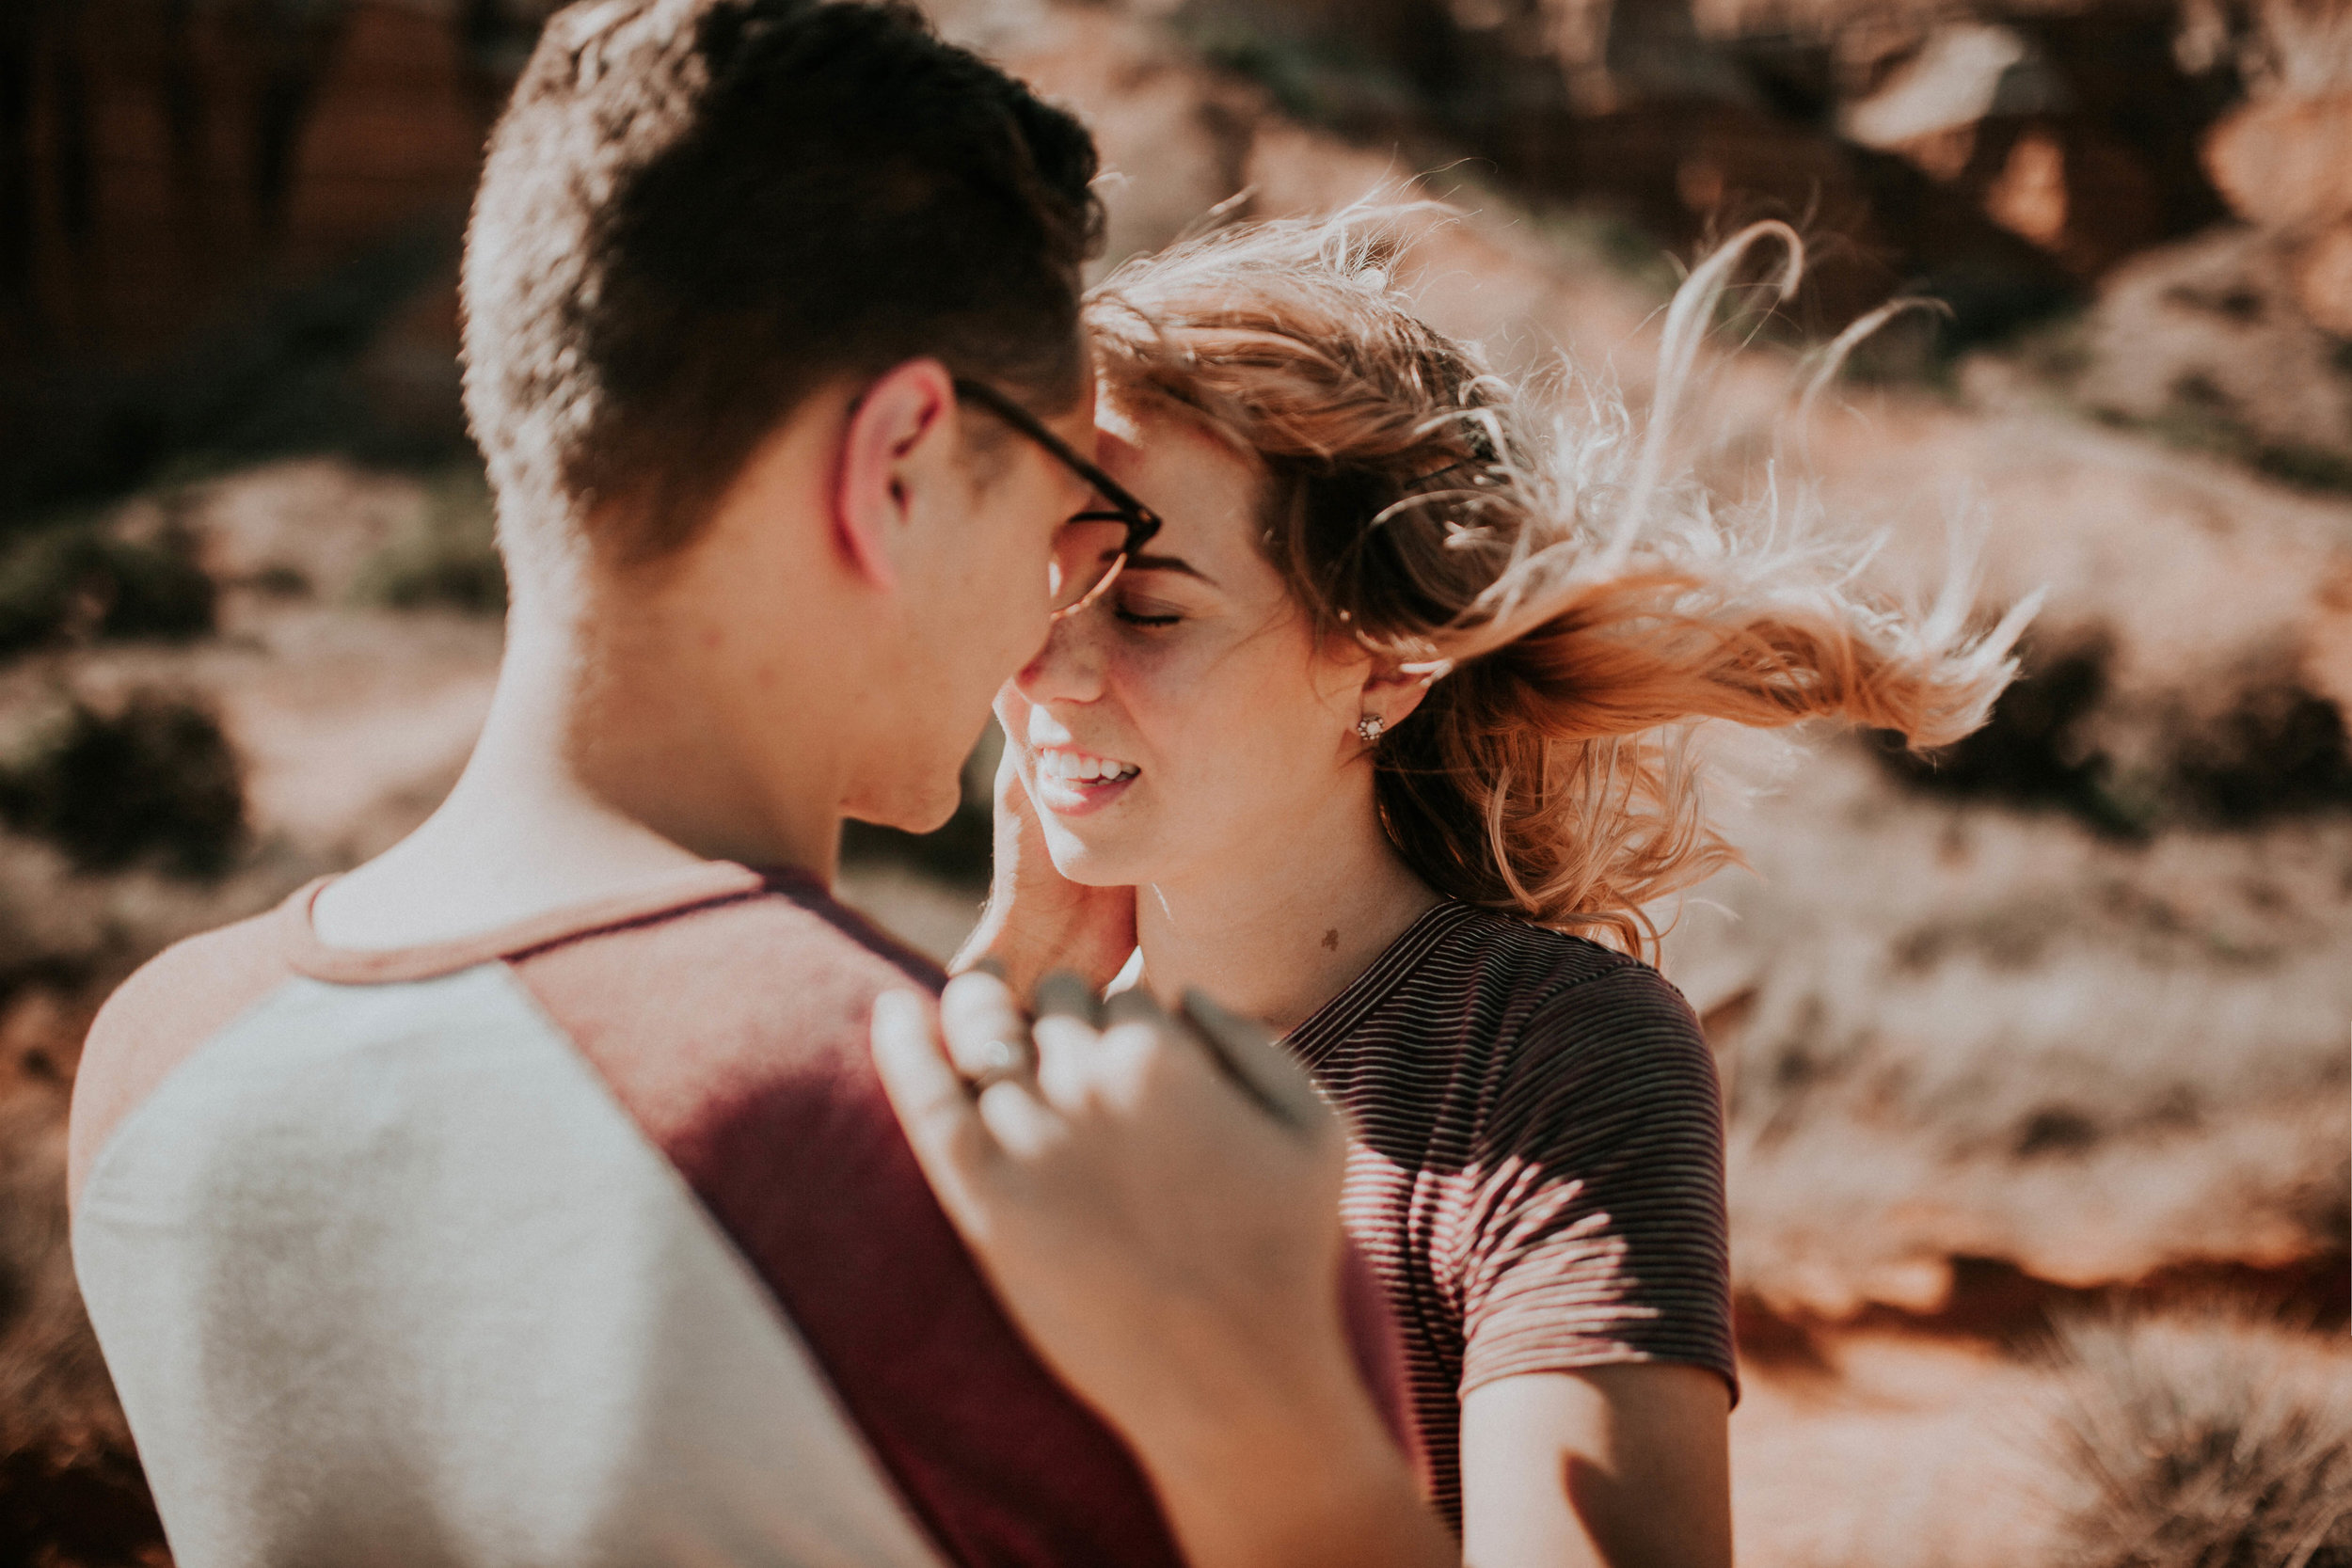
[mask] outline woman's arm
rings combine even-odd
[[[1470,1164],[1498,1175],[1448,1189],[1461,1241],[1445,1266],[1462,1291],[1464,1396],[1458,1446],[1466,1549],[1479,1568],[1606,1564],[1610,1568],[1722,1568],[1730,1561],[1727,1423],[1733,1372],[1720,1100],[1712,1056],[1688,1003],[1651,968],[1626,962],[1561,988],[1517,1028],[1481,1085],[1492,1112],[1480,1122]]]
[[[1694,1367],[1652,1363],[1509,1376],[1475,1388],[1463,1402],[1461,1439],[1465,1559],[1478,1568],[1727,1568],[1732,1560],[1727,1442],[1728,1391],[1718,1373]]]
[[[1202,1568],[1435,1568],[1460,1560],[1359,1378],[1339,1313],[1343,1128],[1303,1074],[1263,1033],[1196,998],[1184,1022],[1170,1020],[1138,990],[1112,1003],[1109,1028],[1093,1027],[1094,999],[1075,981],[1058,987],[1036,1026],[1036,1071],[1008,1070],[999,1042],[1026,1042],[1031,1032],[1003,984],[988,974],[964,974],[950,984],[941,1005],[950,1061],[915,998],[884,995],[874,1017],[875,1062],[928,1179],[1012,1316],[1042,1357],[1127,1440],[1151,1479],[1188,1561]],[[977,1095],[956,1065],[989,1081]]]

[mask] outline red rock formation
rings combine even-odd
[[[314,8],[183,0],[11,0],[0,31],[0,230],[14,239],[0,265],[0,359],[65,354],[137,357],[153,353],[260,283],[296,281],[358,254],[405,228],[463,211],[500,85],[480,43],[501,36],[473,13],[409,0],[344,0]]]

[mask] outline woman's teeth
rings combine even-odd
[[[1056,750],[1044,750],[1038,752],[1038,768],[1042,777],[1064,783],[1117,782],[1133,776],[1140,770],[1136,766],[1111,759]]]

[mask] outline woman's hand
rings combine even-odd
[[[1046,1361],[1127,1439],[1152,1481],[1188,1560],[1202,1568],[1457,1563],[1450,1537],[1427,1508],[1358,1374],[1341,1321],[1339,1196],[1346,1141],[1342,1124],[1274,1040],[1196,995],[1174,1021],[1138,990],[1114,1000],[1101,1029],[1092,990],[1066,975],[1051,981],[1034,1034],[1001,981],[977,973],[952,981],[941,1005],[945,1051],[918,997],[883,995],[873,1017],[876,1064],[930,1181],[1013,1317]]]
[[[978,924],[949,967],[958,974],[985,959],[999,970],[1019,994],[1027,994],[1046,973],[1069,970],[1099,992],[1116,976],[1136,946],[1134,889],[1095,888],[1070,881],[1054,866],[1037,813],[1017,770],[1017,743],[1009,738],[994,781],[994,836],[991,892]]]

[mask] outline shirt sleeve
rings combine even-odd
[[[1716,1370],[1738,1395],[1731,1335],[1720,1092],[1711,1054],[1688,1003],[1653,968],[1630,963],[1570,986],[1531,1013],[1512,1049],[1502,1053],[1478,1143],[1473,1188],[1457,1259],[1466,1345],[1460,1393],[1511,1375],[1626,1362],[1674,1361]]]

